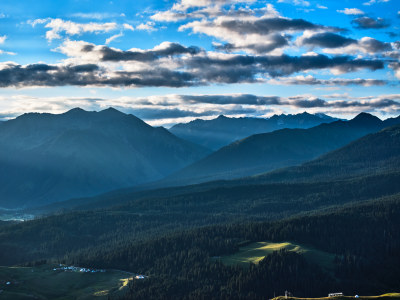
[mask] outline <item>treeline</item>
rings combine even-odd
[[[191,230],[146,242],[137,243],[127,240],[111,247],[98,247],[78,251],[65,256],[63,262],[99,268],[116,268],[149,275],[149,280],[133,282],[125,299],[200,299],[204,298],[219,299],[262,299],[273,296],[274,292],[282,294],[286,288],[297,296],[325,296],[328,292],[339,290],[349,294],[378,294],[396,290],[400,285],[400,194],[365,204],[340,209],[330,212],[300,217],[273,223],[263,222],[229,225],[223,225]],[[248,268],[232,267],[225,266],[211,257],[229,254],[237,251],[239,243],[245,241],[290,241],[311,246],[335,254],[335,271],[330,272],[308,263],[298,254],[284,251],[268,256],[257,266],[253,265]]]
[[[127,241],[137,242],[165,235],[172,232],[215,224],[226,224],[262,220],[277,220],[297,214],[328,207],[351,203],[400,192],[400,173],[386,173],[352,179],[330,182],[265,184],[215,188],[211,190],[168,197],[160,197],[136,200],[112,208],[89,211],[75,211],[41,218],[19,224],[0,226],[0,264],[9,265],[43,259],[56,258],[79,249],[96,246],[113,247]]]
[[[265,184],[215,188],[211,190],[172,196],[139,199],[113,208],[85,211],[75,211],[41,218],[19,224],[0,226],[0,264],[9,265],[43,259],[56,258],[83,248],[98,246],[113,247],[128,240],[137,242],[165,235],[172,232],[215,224],[224,224],[262,220],[271,221],[288,217],[297,214],[328,207],[351,203],[400,192],[400,173],[386,173],[352,179],[330,182]]]

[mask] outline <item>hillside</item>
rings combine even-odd
[[[30,260],[56,256],[85,247],[96,245],[107,245],[111,240],[126,239],[137,241],[179,230],[207,225],[253,220],[275,220],[320,209],[325,209],[351,203],[356,203],[374,198],[393,195],[400,193],[400,175],[399,171],[400,151],[400,125],[366,136],[324,158],[340,153],[335,161],[331,178],[328,172],[320,173],[326,177],[315,175],[314,180],[305,180],[307,174],[298,174],[300,180],[296,182],[281,182],[271,183],[271,173],[263,176],[232,181],[216,182],[195,186],[134,193],[115,193],[91,199],[79,207],[79,202],[75,203],[81,211],[73,211],[13,225],[0,227],[0,245],[3,250],[0,254],[0,263],[18,263]],[[348,157],[353,155],[352,149],[358,149],[354,153],[357,157],[352,165]],[[322,166],[325,159],[321,158],[309,164],[319,162]],[[369,161],[368,165],[359,163],[363,161]]]
[[[125,195],[124,200],[109,198],[105,209],[92,209],[102,203],[91,203],[90,210],[69,212],[0,227],[0,264],[11,265],[35,260],[60,261],[65,263],[97,268],[114,268],[152,275],[143,283],[135,282],[130,286],[126,299],[198,298],[206,296],[212,299],[259,299],[272,298],[274,292],[287,289],[297,296],[317,297],[339,289],[347,294],[383,294],[399,286],[399,218],[400,174],[398,170],[400,125],[364,137],[341,149],[335,163],[342,174],[334,173],[324,181],[310,180],[295,182],[268,183],[268,179],[256,177],[229,182],[216,182],[206,190],[195,186],[196,192],[190,192],[190,187],[185,187],[186,192],[153,192],[139,196]],[[215,258],[237,254],[243,242],[256,243],[266,241],[278,244],[287,242],[312,248],[319,253],[329,253],[333,256],[334,270],[327,271],[308,260],[302,252],[284,250],[268,254],[255,265],[248,268],[240,268],[219,263]],[[355,170],[355,174],[347,173],[351,166],[343,167],[350,162],[346,157],[359,156],[354,164],[374,158],[379,152],[382,156]]]
[[[209,152],[205,149],[178,138],[162,128],[153,128],[134,116],[125,114],[111,108],[98,112],[89,112],[79,109],[74,109],[59,115],[30,113],[0,124],[0,195],[1,193],[0,206],[9,208],[36,205],[68,199],[72,197],[94,195],[114,189],[131,186],[161,178],[201,158]]]
[[[258,176],[258,179],[264,182],[301,181],[311,181],[316,179],[321,180],[328,178],[339,178],[369,173],[369,174],[378,173],[387,170],[400,170],[400,126],[396,125],[385,129],[377,133],[370,134],[343,147],[297,167],[291,167],[284,169],[275,171],[262,175]]]
[[[210,195],[206,198],[210,203],[217,199],[228,199],[230,194],[240,198],[244,190],[243,195],[248,195],[250,200],[251,195],[263,197],[270,191],[275,194],[277,190],[285,191],[288,182],[292,182],[291,186],[298,194],[304,182],[311,186],[317,183],[324,185],[321,190],[328,187],[325,183],[333,181],[353,181],[352,177],[358,177],[362,186],[368,185],[371,180],[366,179],[376,176],[380,178],[387,178],[387,186],[379,192],[392,190],[396,185],[390,185],[395,182],[400,164],[400,124],[382,130],[376,133],[365,136],[341,148],[299,166],[284,168],[257,176],[231,180],[212,181],[200,184],[177,187],[173,187],[139,191],[135,189],[125,189],[94,197],[81,199],[74,199],[38,209],[41,211],[54,211],[65,208],[86,209],[108,207],[129,202],[151,199],[197,197],[203,197],[202,195]],[[289,193],[289,189],[284,193]],[[301,197],[301,193],[296,195]]]
[[[254,135],[226,146],[204,158],[160,181],[159,185],[181,185],[221,179],[230,179],[253,175],[284,167],[295,165],[315,158],[323,154],[341,147],[369,133],[376,132],[396,122],[400,122],[400,117],[386,122],[363,112],[350,121],[338,121],[328,124],[324,124],[308,129],[283,129],[268,133]]]
[[[323,114],[314,114],[303,113],[294,115],[288,114],[275,115],[269,118],[253,118],[249,117],[243,118],[230,118],[222,115],[217,118],[210,120],[197,119],[188,123],[183,123],[177,124],[169,129],[172,133],[181,138],[206,147],[211,149],[216,150],[233,142],[247,137],[256,134],[269,132],[285,128],[309,128],[324,123],[328,123],[339,120]]]

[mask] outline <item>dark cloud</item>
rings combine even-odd
[[[312,36],[308,38],[303,39],[302,44],[305,45],[318,46],[320,47],[333,48],[343,47],[347,46],[351,44],[357,44],[357,40],[351,39],[352,38],[347,38],[337,34],[328,32],[323,32],[325,33],[319,33]]]
[[[285,102],[281,102],[293,106],[300,108],[339,108],[360,107],[364,107],[376,109],[380,109],[390,107],[395,107],[400,108],[400,103],[393,100],[387,99],[381,99],[374,101],[345,101],[341,100],[333,101],[327,101],[322,99],[316,98],[318,99],[314,99],[308,100],[309,99],[300,100],[296,100]]]
[[[386,80],[372,79],[363,79],[359,78],[351,79],[319,79],[312,77],[305,77],[301,78],[295,77],[297,78],[284,78],[275,82],[278,83],[293,85],[328,85],[349,86],[353,85],[368,86],[382,86],[390,83]]]
[[[223,105],[226,104],[231,104],[252,105],[278,105],[280,102],[280,97],[275,96],[267,97],[262,97],[254,95],[248,94],[242,94],[238,95],[184,95],[179,97],[186,102],[193,103],[206,103]]]
[[[203,55],[191,56],[183,60],[177,59],[176,63],[181,65],[177,69],[161,67],[148,61],[148,69],[134,72],[122,71],[111,71],[93,64],[75,65],[62,66],[58,65],[37,64],[24,66],[18,65],[10,65],[0,71],[0,87],[47,86],[134,86],[139,87],[152,86],[179,87],[210,84],[215,83],[232,83],[257,82],[260,76],[283,76],[305,71],[323,69],[334,69],[343,72],[350,72],[362,69],[376,70],[384,68],[384,60],[359,59],[349,56],[340,56],[330,57],[320,54],[311,56],[291,56],[287,55],[275,56],[254,56],[240,55],[217,57],[212,57]]]
[[[391,99],[380,99],[373,101],[349,101],[339,100],[329,101],[318,98],[308,99],[301,96],[286,98],[275,96],[260,96],[249,94],[240,94],[238,95],[182,95],[178,97],[184,101],[190,103],[204,103],[220,105],[237,104],[245,105],[268,106],[293,106],[299,108],[336,108],[359,107],[379,108],[394,107],[400,108],[400,103]]]
[[[394,32],[386,32],[386,35],[387,33],[389,37],[394,38],[399,36],[399,34]]]
[[[363,16],[365,17],[360,17],[353,20],[352,23],[356,25],[356,28],[365,29],[380,29],[389,27],[390,25],[385,19],[381,18],[374,19],[369,17]]]
[[[111,76],[104,70],[97,66],[92,64],[72,66],[54,66],[41,64],[39,65],[28,65],[26,66],[16,65],[0,70],[0,87],[48,86],[65,86],[69,85],[76,86],[160,86],[176,87],[190,86],[195,79],[191,74],[184,72],[173,71],[163,68],[159,68],[150,71],[134,72],[128,72],[122,71],[116,72]]]
[[[156,50],[138,51],[123,51],[115,50],[109,47],[103,46],[100,51],[102,54],[102,61],[141,61],[145,62],[152,61],[156,60],[162,57],[179,55],[186,54],[190,54],[192,55],[197,54],[201,51],[200,48],[192,46],[188,47],[183,46],[177,43],[168,43],[167,47]],[[89,47],[85,46],[83,50],[86,52],[94,51],[94,48]]]
[[[369,52],[378,53],[376,52],[388,51],[392,50],[392,46],[388,43],[382,42],[372,38],[368,38],[370,39],[363,39],[361,45]]]
[[[289,30],[297,31],[301,31],[315,29],[325,29],[329,28],[336,31],[341,31],[344,30],[336,27],[328,27],[316,24],[300,19],[273,18],[262,18],[264,19],[250,20],[230,20],[224,21],[218,24],[219,26],[244,35],[247,34],[268,34],[274,32],[291,31]]]
[[[129,110],[129,112],[142,119],[148,120],[167,119],[173,118],[194,117],[200,117],[217,115],[221,112],[211,110],[200,113],[188,110],[182,110],[177,108],[171,109],[144,108],[140,108],[142,109],[137,109]]]
[[[280,34],[271,34],[268,38],[268,43],[248,44],[244,47],[245,46],[238,46],[234,44],[230,43],[227,43],[222,45],[218,45],[214,46],[215,49],[230,52],[238,50],[242,50],[243,48],[250,49],[257,53],[262,53],[269,52],[277,48],[281,48],[289,44],[289,41],[291,37],[286,35],[284,36]]]

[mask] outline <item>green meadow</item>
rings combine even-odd
[[[54,266],[45,265],[37,267],[0,267],[0,299],[60,299],[106,299],[110,295],[117,295],[122,292],[129,281],[131,276],[127,273],[116,271],[111,271],[92,273],[72,272],[74,271],[53,270]]]
[[[255,242],[239,248],[238,252],[231,255],[223,256],[219,259],[226,265],[240,265],[245,266],[250,263],[257,264],[266,256],[275,251],[284,250],[296,252],[304,256],[307,261],[321,266],[329,271],[333,270],[333,265],[334,255],[311,247],[289,242],[274,243],[272,242]]]

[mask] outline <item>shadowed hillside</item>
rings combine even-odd
[[[30,113],[0,124],[0,191],[1,195],[0,206],[8,207],[31,206],[68,199],[72,197],[94,195],[110,190],[134,185],[158,179],[197,160],[207,154],[207,150],[176,137],[163,128],[153,128],[134,116],[125,114],[111,108],[100,112],[88,112],[81,109],[74,109],[59,115]]]

